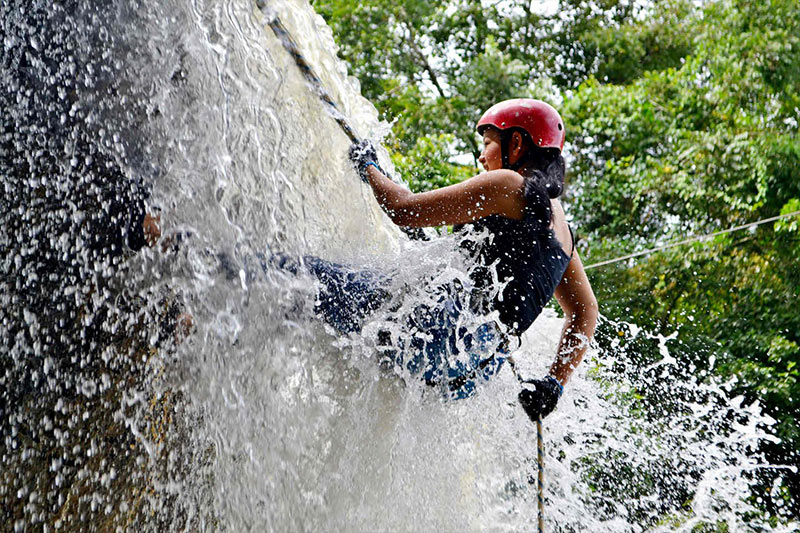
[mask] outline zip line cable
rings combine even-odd
[[[661,246],[596,263],[584,267],[585,270],[607,265],[653,253],[693,242],[707,239],[712,237],[737,231],[744,229],[757,227],[759,225],[798,215],[800,214],[800,210],[789,213],[775,216],[754,222],[733,227],[708,234],[699,236],[695,236]]]

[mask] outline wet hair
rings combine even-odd
[[[517,171],[526,165],[531,170],[528,175],[523,176],[528,181],[535,181],[536,185],[540,186],[549,198],[557,198],[563,193],[565,174],[565,162],[559,150],[555,148],[540,148],[535,145],[527,132],[520,128],[501,131],[501,140],[503,167]],[[528,147],[526,152],[514,165],[510,164],[508,156],[508,147],[511,136],[515,131],[520,133]]]
[[[524,195],[528,202],[527,209],[535,214],[537,219],[541,221],[543,228],[548,227],[552,216],[549,199],[557,198],[563,193],[565,176],[565,162],[560,150],[553,148],[540,148],[535,145],[527,132],[519,128],[501,131],[501,143],[503,167],[517,171],[527,166],[524,176]],[[511,136],[515,130],[520,133],[528,147],[525,154],[513,165],[509,164],[508,153],[508,148]]]

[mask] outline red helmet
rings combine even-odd
[[[557,148],[562,151],[565,139],[565,129],[559,113],[550,105],[540,100],[519,98],[507,100],[494,105],[483,114],[476,127],[480,134],[486,126],[492,126],[500,130],[512,128],[521,128],[529,134],[532,140],[540,148]]]

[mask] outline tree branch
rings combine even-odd
[[[413,25],[405,20],[403,22],[407,29],[409,34],[409,43],[414,56],[421,64],[421,66],[429,76],[430,80],[435,87],[442,98],[446,98],[447,97],[442,87],[439,82],[435,71],[424,54],[420,49],[416,41],[416,35],[413,28]],[[400,13],[404,19],[408,19],[405,11],[401,6]]]

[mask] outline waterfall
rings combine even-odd
[[[136,2],[11,0],[0,6],[2,37],[0,169],[4,187],[0,220],[2,369],[0,391],[3,522],[16,531],[50,529],[210,529],[290,531],[525,531],[536,523],[536,430],[516,401],[518,382],[506,365],[469,400],[450,401],[412,375],[381,366],[377,337],[431,298],[432,288],[468,279],[454,236],[411,242],[388,220],[347,162],[348,140],[267,24],[276,15],[293,35],[339,108],[364,138],[380,139],[390,131],[336,56],[331,31],[305,0],[273,0],[261,11],[253,0]],[[552,531],[690,531],[701,523],[766,528],[750,498],[753,473],[766,462],[757,450],[773,421],[728,393],[729,385],[678,364],[668,350],[680,337],[652,337],[629,324],[610,325],[621,333],[614,350],[592,349],[568,386],[557,410],[546,419],[546,521]],[[360,333],[340,334],[315,316],[316,279],[275,267],[268,258],[278,253],[293,257],[309,255],[389,275],[394,304],[369,318]],[[555,353],[563,320],[547,308],[513,354],[524,377],[544,376]],[[162,235],[155,246],[131,246],[142,209],[160,217]],[[672,385],[663,412],[636,404],[638,392],[658,382]],[[657,358],[643,363],[636,342],[620,347],[624,337],[657,345]]]

